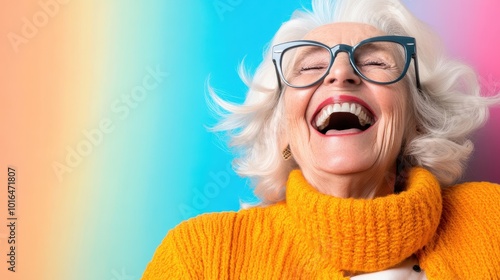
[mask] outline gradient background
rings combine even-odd
[[[206,107],[205,97],[207,76],[211,76],[211,84],[227,98],[236,102],[243,101],[245,88],[235,72],[243,57],[252,72],[262,59],[262,51],[282,22],[289,18],[294,9],[311,6],[306,0],[281,1],[249,0],[193,1],[154,1],[42,0],[34,1],[3,1],[0,11],[1,118],[0,189],[0,279],[138,279],[167,231],[183,220],[203,212],[238,210],[240,201],[254,199],[247,183],[230,170],[231,155],[224,140],[208,132],[206,128],[217,121]],[[409,8],[438,31],[452,55],[473,65],[481,76],[484,90],[500,90],[500,58],[498,51],[500,28],[500,3],[495,0],[425,0],[407,2]],[[466,179],[500,182],[499,109],[494,109],[487,125],[476,136],[476,149]],[[17,256],[16,273],[7,272],[7,166],[17,169]],[[157,86],[145,92],[141,100],[127,105],[128,115],[124,112],[127,97],[150,76],[148,69],[168,72],[168,77],[159,77]],[[74,164],[59,179],[54,170],[55,162],[65,164],[67,157]],[[103,124],[112,127],[91,143],[85,134],[94,133]],[[23,35],[23,30],[30,37],[15,47],[11,42],[12,34]],[[85,153],[80,159],[71,154],[76,148]],[[226,11],[218,12],[214,5],[226,3]],[[47,9],[39,3],[56,3]],[[26,21],[38,24],[30,30]]]

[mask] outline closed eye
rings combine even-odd
[[[383,68],[386,68],[390,66],[386,63],[382,61],[368,61],[363,63],[358,63],[358,66],[362,67],[367,66],[375,66]]]
[[[309,66],[305,67],[301,67],[300,72],[308,71],[321,70],[325,69],[325,67],[323,66]]]

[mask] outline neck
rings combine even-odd
[[[374,170],[369,170],[361,172],[348,174],[333,174],[321,171],[317,172],[308,172],[303,170],[304,177],[315,189],[321,193],[340,198],[363,198],[367,199],[386,196],[394,193],[394,189],[396,174],[396,164],[385,170],[378,169]]]

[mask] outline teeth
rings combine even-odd
[[[350,108],[350,112],[354,114],[356,114],[356,107],[357,107],[355,104],[351,104]]]
[[[341,112],[342,109],[340,104],[335,104],[333,107],[333,111],[332,109],[331,113],[336,112]]]
[[[356,103],[344,103],[338,104],[332,104],[325,106],[322,110],[318,115],[316,121],[316,125],[320,131],[328,125],[330,117],[332,113],[341,112],[346,112],[351,113],[357,116],[361,125],[364,126],[368,124],[370,125],[373,124],[373,119],[370,117],[368,115],[364,108],[360,105]]]

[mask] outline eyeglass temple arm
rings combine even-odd
[[[281,78],[280,77],[277,65],[276,63],[277,63],[275,59],[273,59],[274,69],[275,67],[276,76],[280,92],[281,92],[282,88]]]
[[[414,61],[415,73],[416,81],[416,85],[419,92],[421,92],[421,87],[419,75],[418,60],[416,56],[416,54],[415,52],[412,56],[412,57]]]

